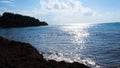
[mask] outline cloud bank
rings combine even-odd
[[[79,12],[79,13],[84,15],[85,14],[91,14],[92,12],[92,10],[90,8],[86,7],[85,8],[79,0],[65,0],[67,1],[61,0],[40,0],[41,9],[46,11],[47,12],[52,12],[50,13],[54,12],[52,13],[58,13],[63,12],[61,13],[65,12],[69,13],[67,12],[73,12],[76,13],[74,12]]]
[[[96,13],[91,9],[87,7],[84,7],[80,1],[78,0],[65,0],[67,1],[61,0],[40,0],[41,10],[43,13],[41,14],[49,14],[47,15],[51,14],[53,17],[52,17],[54,22],[63,23],[79,23],[84,22],[82,23],[87,22],[82,20],[85,18],[86,18],[90,17]]]

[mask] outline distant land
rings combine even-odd
[[[33,17],[21,15],[20,14],[16,14],[8,12],[5,12],[5,14],[4,12],[2,16],[0,16],[0,26],[1,28],[5,28],[18,27],[22,27],[35,26],[42,26],[49,25],[47,23],[43,21],[39,21],[39,20]]]

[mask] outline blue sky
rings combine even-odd
[[[40,20],[48,22],[48,24],[53,25],[67,25],[72,24],[89,23],[97,23],[116,22],[120,22],[120,4],[120,0],[0,0],[0,13],[2,16],[2,13],[7,12],[19,13],[20,14],[32,16],[39,19]]]

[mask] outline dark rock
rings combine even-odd
[[[82,64],[76,62],[72,63],[68,63],[64,61],[58,62],[54,60],[48,60],[48,61],[44,59],[42,55],[40,54],[39,53],[36,49],[29,44],[28,43],[24,43],[12,41],[10,41],[1,37],[0,38],[0,68],[90,68]]]

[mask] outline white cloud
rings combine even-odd
[[[11,3],[11,0],[0,0],[1,3]]]
[[[83,15],[86,14],[87,14],[91,15],[93,11],[89,8],[88,7],[84,7],[80,1],[78,0],[68,0],[64,1],[60,0],[47,0],[49,1],[44,0],[40,0],[41,8],[43,10],[47,12],[45,13],[65,13],[63,12],[70,13],[68,12],[73,13],[75,13],[76,12]]]
[[[73,23],[87,22],[89,22],[85,20],[87,17],[88,19],[92,17],[90,16],[93,16],[95,13],[93,10],[87,7],[84,7],[81,2],[80,0],[65,0],[67,1],[61,0],[40,0],[40,4],[41,6],[40,11],[44,13],[41,14],[52,14],[53,15],[51,19],[52,19],[52,22],[58,23],[56,22],[61,23],[61,22],[64,23],[68,23],[66,24]],[[85,21],[82,20],[84,19]]]
[[[7,4],[14,7],[15,5],[14,4],[14,0],[0,0],[0,4],[1,3]]]
[[[46,0],[48,1],[44,0],[40,0],[41,7],[41,11],[45,12],[44,13],[44,14],[48,14],[49,16],[49,14],[53,15],[52,18],[49,19],[52,19],[51,23],[54,24],[71,24],[86,23],[98,23],[105,22],[116,21],[120,21],[120,15],[117,13],[104,13],[106,12],[100,13],[96,12],[92,9],[88,7],[83,6],[81,1],[79,0]]]

